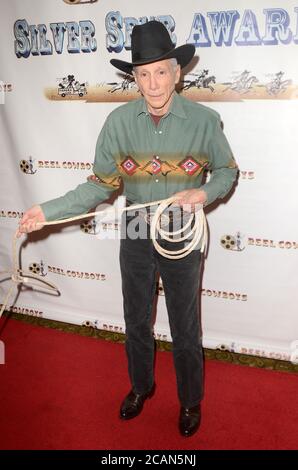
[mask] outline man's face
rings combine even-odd
[[[180,66],[174,67],[170,59],[167,59],[149,64],[138,66],[135,69],[134,78],[147,104],[149,112],[156,115],[164,115],[169,109],[175,87],[175,85],[179,82],[180,74]]]

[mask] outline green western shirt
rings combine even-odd
[[[143,98],[124,104],[109,114],[97,140],[93,170],[94,174],[88,177],[86,181],[67,193],[63,196],[41,204],[47,221],[61,219],[84,213],[109,197],[113,191],[119,188],[122,178],[124,190],[123,194],[133,203],[143,203],[167,198],[179,191],[194,188],[203,189],[207,195],[207,205],[218,198],[223,198],[229,191],[237,175],[237,167],[229,145],[222,131],[220,118],[217,112],[200,104],[189,101],[175,92],[169,111],[164,115],[156,127],[147,109],[146,103]],[[207,170],[211,170],[211,177],[207,183],[202,184],[203,173]]]

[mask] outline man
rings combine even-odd
[[[143,97],[119,107],[108,116],[97,142],[93,176],[74,190],[61,197],[32,208],[25,213],[20,226],[20,232],[29,232],[36,229],[36,222],[66,218],[86,211],[109,197],[114,190],[118,188],[122,179],[128,204],[143,203],[167,198],[175,194],[177,204],[194,210],[197,204],[207,204],[227,194],[236,178],[237,170],[230,148],[222,132],[220,119],[216,112],[201,105],[189,101],[175,93],[175,85],[179,83],[181,69],[190,62],[196,50],[191,44],[174,48],[167,30],[160,22],[151,21],[145,24],[135,26],[132,33],[132,63],[114,59],[110,62],[123,72],[133,75]],[[134,418],[139,415],[147,398],[153,395],[155,387],[153,374],[154,344],[151,321],[151,312],[155,289],[156,272],[160,273],[163,282],[173,343],[173,351],[180,405],[179,429],[182,436],[192,436],[199,427],[201,415],[200,405],[203,395],[202,362],[202,347],[197,305],[197,294],[200,276],[201,256],[200,250],[196,249],[182,259],[167,259],[156,252],[149,237],[134,239],[126,236],[121,239],[120,259],[126,330],[126,347],[129,373],[132,389],[121,404],[120,417],[125,420]],[[202,185],[204,169],[210,169],[212,173],[210,180]],[[124,230],[128,227],[132,216],[128,216]],[[169,242],[162,240],[166,249]]]

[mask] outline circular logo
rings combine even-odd
[[[27,173],[29,172],[30,168],[29,162],[26,160],[21,160],[19,165],[22,172]]]
[[[220,242],[222,247],[229,250],[234,250],[236,246],[236,240],[234,236],[230,235],[224,235],[223,237],[222,235]]]
[[[29,266],[29,270],[34,274],[40,274],[40,265],[37,263],[31,263]]]
[[[81,224],[80,225],[80,229],[85,233],[92,233],[94,229],[94,227],[92,223],[92,222],[88,221],[90,222],[85,222]]]

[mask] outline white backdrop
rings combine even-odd
[[[0,33],[1,190],[0,209],[1,235],[0,270],[11,266],[11,240],[23,211],[34,204],[59,196],[83,181],[91,174],[96,139],[106,117],[121,102],[135,98],[137,93],[133,85],[123,81],[108,61],[114,57],[130,60],[129,42],[132,23],[155,17],[167,25],[178,45],[188,42],[196,44],[196,54],[201,58],[183,79],[191,86],[184,95],[215,109],[221,114],[225,131],[240,169],[239,181],[232,198],[208,213],[210,244],[205,264],[201,301],[204,347],[220,347],[239,352],[288,360],[298,361],[297,271],[298,239],[297,197],[298,47],[298,3],[292,1],[267,0],[246,2],[237,0],[218,0],[173,2],[169,1],[72,0],[1,0]],[[118,252],[118,222],[105,223],[95,222],[40,231],[21,246],[22,268],[38,273],[60,287],[61,297],[30,290],[22,291],[11,310],[77,324],[89,324],[101,329],[124,331]],[[155,329],[156,337],[171,341],[162,287],[159,297]],[[9,281],[0,282],[0,302],[8,290]]]

